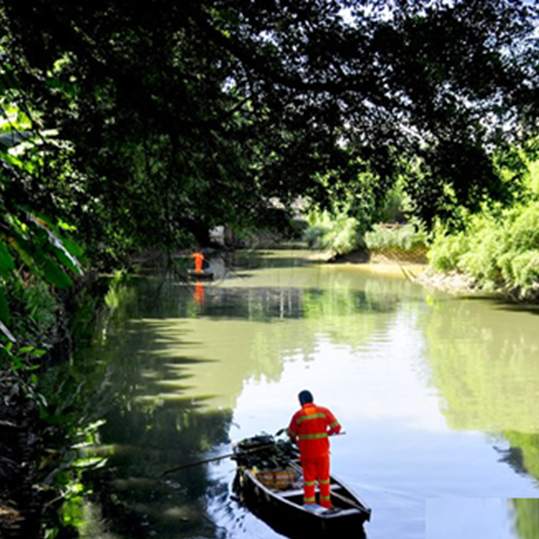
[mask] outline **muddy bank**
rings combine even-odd
[[[336,255],[330,251],[313,253],[313,259],[333,264],[357,265],[358,269],[364,269],[377,274],[406,278],[423,286],[451,293],[460,294],[480,293],[481,289],[477,285],[473,278],[458,272],[442,273],[436,272],[429,266],[424,253],[370,253],[365,250],[358,250],[346,255]]]
[[[436,272],[427,266],[424,271],[415,277],[415,281],[425,286],[445,291],[459,294],[464,293],[478,293],[483,292],[476,284],[474,279],[464,274],[457,272],[452,272],[445,274]]]

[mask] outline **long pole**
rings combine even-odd
[[[208,463],[226,459],[237,455],[237,453],[229,453],[223,455],[198,461],[175,467],[166,471],[161,474],[161,477],[177,471],[188,468]],[[244,450],[243,453],[249,453],[267,449],[274,446],[276,444],[272,443],[270,444],[266,444],[255,448],[249,449]]]
[[[167,475],[176,471],[212,462],[229,458],[235,455],[235,453],[230,453],[216,457],[198,461],[183,465],[170,469],[162,473],[162,477],[163,476]]]

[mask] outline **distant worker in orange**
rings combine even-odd
[[[325,508],[332,508],[330,493],[330,446],[328,436],[340,433],[341,425],[329,409],[314,404],[312,392],[303,389],[298,396],[302,408],[294,414],[288,428],[288,433],[293,442],[297,441],[301,457],[304,479],[304,504],[308,506],[316,503],[315,486],[318,480],[320,494],[319,499],[319,505]]]
[[[202,273],[203,269],[204,260],[204,256],[203,252],[199,251],[193,253],[189,256],[194,259],[195,263],[195,273]]]

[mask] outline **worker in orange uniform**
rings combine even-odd
[[[330,446],[328,436],[340,433],[341,425],[329,409],[314,404],[312,392],[305,390],[300,392],[298,396],[302,408],[294,414],[288,428],[288,433],[293,442],[297,441],[301,457],[304,479],[304,504],[308,506],[316,503],[315,489],[316,481],[318,481],[320,494],[319,499],[319,505],[328,509],[332,508],[330,493]]]
[[[203,269],[204,258],[204,254],[202,252],[198,251],[191,254],[191,258],[194,258],[195,266],[195,273],[201,273]]]

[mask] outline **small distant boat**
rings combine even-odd
[[[207,269],[203,269],[203,270],[197,272],[197,271],[193,269],[189,269],[188,271],[187,269],[187,274],[190,280],[213,280],[214,276],[214,274],[211,270]]]
[[[248,439],[235,448],[235,459],[238,465],[234,488],[239,497],[251,511],[276,531],[289,537],[305,537],[321,539],[348,538],[360,539],[366,537],[362,525],[371,518],[371,510],[355,494],[338,479],[331,477],[331,493],[333,508],[329,510],[317,505],[311,506],[303,506],[303,476],[301,467],[294,458],[298,455],[290,442],[276,442],[269,434]]]

